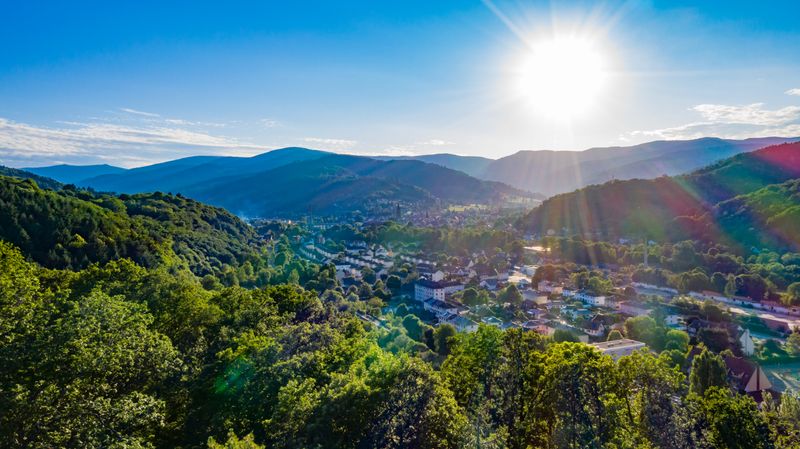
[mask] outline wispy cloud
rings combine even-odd
[[[148,126],[108,123],[97,123],[67,122],[58,127],[30,125],[0,118],[0,164],[15,165],[45,164],[62,162],[83,163],[103,161],[118,165],[131,166],[160,161],[201,153],[209,154],[250,155],[264,151],[270,148],[230,137],[164,124]]]
[[[785,94],[793,96],[800,96],[800,88],[793,88],[786,91],[785,90]]]
[[[147,117],[154,117],[152,118],[160,117],[160,115],[155,113],[147,112],[134,109],[130,108],[120,108],[119,110],[126,113],[136,115]]]
[[[454,145],[455,143],[456,142],[445,141],[447,140],[436,139],[432,139],[430,140],[419,142],[417,142],[417,145],[436,146],[441,146]]]
[[[800,106],[789,106],[775,110],[764,109],[764,103],[754,103],[748,105],[738,106],[711,104],[702,104],[694,106],[692,110],[700,113],[705,120],[714,123],[739,124],[765,126],[776,126],[791,122],[800,118]]]
[[[343,139],[329,138],[309,137],[305,137],[301,141],[311,144],[317,145],[321,145],[326,147],[322,149],[331,149],[336,150],[349,149],[356,145],[358,142],[354,140]]]
[[[281,122],[277,120],[269,118],[264,118],[259,121],[264,127],[269,128],[274,128],[282,126]]]
[[[763,103],[755,103],[746,105],[699,104],[689,109],[700,114],[701,120],[677,126],[658,129],[632,131],[621,136],[619,140],[626,141],[638,138],[673,140],[684,139],[693,139],[708,136],[736,139],[770,136],[783,137],[793,137],[800,136],[800,106],[789,106],[774,110],[766,109]]]

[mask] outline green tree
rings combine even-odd
[[[695,401],[699,404],[701,419],[706,425],[708,442],[711,447],[721,447],[735,449],[766,449],[774,447],[770,437],[770,430],[764,417],[759,411],[755,403],[749,396],[732,393],[729,388],[712,387],[708,388],[702,398],[696,397]]]
[[[725,363],[721,357],[704,348],[702,352],[693,358],[689,380],[689,391],[699,396],[703,396],[707,390],[713,387],[727,387],[727,369]]]
[[[398,294],[402,287],[402,281],[400,277],[396,275],[392,275],[387,278],[386,285],[388,289],[390,289],[393,294]]]
[[[423,340],[424,325],[416,315],[410,314],[404,317],[402,321],[403,326],[408,334],[409,337],[415,340],[419,341]]]
[[[666,330],[664,327],[658,325],[652,317],[648,316],[638,316],[627,319],[624,324],[625,334],[628,338],[646,343],[650,347],[658,351],[664,349]]]
[[[434,333],[434,343],[436,352],[442,356],[446,356],[450,354],[450,340],[457,335],[457,330],[451,325],[446,323],[438,325]]]
[[[209,438],[207,445],[208,445],[208,449],[264,449],[263,445],[256,444],[251,433],[240,439],[231,430],[228,435],[228,439],[223,443],[219,443],[213,438]]]
[[[576,342],[576,343],[580,341],[577,335],[569,330],[561,329],[556,329],[552,335],[553,342]]]
[[[788,352],[795,355],[800,354],[800,328],[794,328],[792,332],[787,339],[786,346]]]
[[[665,349],[672,350],[676,350],[685,353],[688,349],[690,339],[687,333],[679,330],[671,329],[666,333],[665,342]]]
[[[608,341],[620,340],[624,338],[620,331],[615,329],[610,332],[607,338],[607,342]]]
[[[800,305],[800,282],[791,283],[787,288],[786,294],[783,297],[783,302],[789,305]]]

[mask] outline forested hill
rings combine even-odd
[[[604,239],[645,237],[665,241],[700,239],[722,242],[743,247],[798,248],[800,244],[796,234],[782,229],[773,229],[774,224],[785,223],[790,212],[800,204],[794,184],[778,185],[800,177],[800,142],[770,146],[751,153],[743,153],[683,176],[658,178],[653,180],[613,181],[584,188],[548,199],[518,222],[520,228],[529,232],[585,235]],[[771,206],[780,203],[781,209]]]
[[[0,166],[0,176],[6,176],[21,179],[33,179],[37,184],[43,188],[56,190],[62,187],[61,183],[53,179],[35,174],[27,171],[3,166]]]
[[[30,258],[46,267],[79,269],[95,262],[104,262],[127,257],[142,265],[151,267],[168,258],[177,258],[198,275],[220,272],[226,265],[239,263],[258,250],[258,239],[254,231],[245,223],[226,211],[181,197],[158,193],[115,196],[66,187],[58,191],[42,189],[34,181],[0,176],[0,238],[17,246]]]
[[[242,215],[257,215],[283,213],[302,213],[309,212],[335,214],[361,208],[398,201],[423,206],[438,200],[463,204],[500,202],[505,196],[526,196],[531,195],[500,183],[479,180],[458,171],[418,161],[380,161],[365,157],[341,155],[332,155],[309,161],[297,162],[248,177],[228,177],[206,184],[193,185],[185,188],[186,194],[201,201],[220,206]]]
[[[157,191],[179,193],[200,201],[222,207],[238,215],[263,217],[309,213],[338,214],[359,210],[393,211],[394,204],[398,202],[419,207],[429,206],[437,202],[463,204],[494,204],[508,197],[535,197],[531,193],[516,189],[502,183],[477,179],[459,171],[415,160],[380,160],[367,157],[335,154],[301,148],[285,148],[249,158],[225,157],[199,157],[187,158],[86,180],[81,184],[96,190],[132,193]]]

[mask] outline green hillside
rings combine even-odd
[[[23,170],[2,166],[0,166],[0,176],[6,176],[21,179],[33,179],[41,188],[56,190],[61,188],[62,184],[54,179],[39,175]]]
[[[239,219],[225,211],[181,197],[157,193],[116,196],[72,189],[56,191],[42,189],[33,181],[0,176],[0,238],[14,244],[33,260],[47,267],[79,269],[95,262],[104,262],[121,258],[130,258],[143,266],[156,266],[162,259],[177,256],[197,274],[207,274],[222,269],[225,265],[242,261],[257,249],[257,238],[253,230]]]
[[[521,219],[517,226],[528,232],[582,235],[603,239],[648,237],[655,240],[674,241],[689,239],[719,240],[748,247],[796,247],[800,241],[791,229],[792,205],[796,203],[796,196],[791,191],[793,184],[777,185],[800,177],[800,144],[792,143],[769,147],[750,153],[740,154],[687,175],[646,180],[613,181],[580,189],[573,192],[552,197]]]
[[[211,182],[188,186],[183,191],[187,196],[225,208],[237,214],[253,216],[268,216],[274,214],[308,212],[334,214],[399,202],[427,206],[437,200],[456,203],[490,203],[502,200],[503,196],[525,196],[529,194],[499,183],[478,180],[458,171],[413,160],[383,161],[358,156],[330,155],[313,160],[294,163],[251,176],[230,176]]]
[[[750,193],[719,203],[706,220],[714,224],[721,233],[721,237],[732,242],[739,242],[752,247],[766,247],[797,251],[800,247],[800,178],[784,183],[771,185]]]

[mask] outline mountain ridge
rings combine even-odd
[[[748,250],[760,247],[800,248],[800,240],[795,239],[796,233],[782,231],[784,237],[774,235],[767,225],[773,220],[779,220],[784,230],[789,216],[777,218],[781,211],[767,207],[767,201],[782,204],[784,209],[794,214],[800,209],[800,196],[796,195],[797,184],[789,184],[800,178],[800,143],[796,142],[766,147],[753,152],[741,153],[684,175],[651,179],[616,180],[589,186],[549,198],[518,221],[517,226],[524,231],[542,234],[557,234],[578,235],[605,240],[620,238],[646,238],[665,241],[692,239],[719,241]],[[759,226],[746,226],[747,222],[759,223]],[[767,230],[758,236],[753,230]]]

